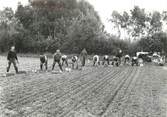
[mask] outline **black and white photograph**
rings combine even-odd
[[[0,0],[0,117],[167,117],[167,25],[167,0]]]

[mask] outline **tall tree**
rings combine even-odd
[[[130,14],[129,14],[126,12],[125,11],[122,15],[116,11],[113,11],[112,16],[110,20],[113,23],[119,28],[119,30],[123,29],[126,30],[127,34],[128,36],[129,34],[129,38],[134,39],[139,39],[146,36],[151,35],[155,33],[163,31],[162,30],[162,18],[160,13],[156,11],[152,13],[145,12],[145,10],[140,8],[137,6],[135,6],[134,9],[130,10]],[[119,31],[119,36],[121,33],[121,31]]]
[[[18,20],[15,18],[13,10],[10,8],[6,8],[2,11],[0,11],[0,47],[1,51],[4,51],[10,47],[8,46],[12,46],[10,45],[15,43],[15,40],[13,38],[14,35],[18,33],[19,29],[22,27]]]

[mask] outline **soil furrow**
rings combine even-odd
[[[33,94],[33,92],[29,92],[27,93],[28,95],[27,97],[25,94],[23,98],[16,98],[20,100],[15,100],[9,103],[11,104],[6,106],[9,106],[13,105],[17,102],[20,102],[21,104],[21,102],[26,100],[27,99],[29,98],[30,101],[30,97],[34,97],[33,98],[37,95],[38,96],[42,96],[39,94],[43,94],[44,96],[45,92],[46,92],[51,89],[48,89],[52,86],[48,85],[49,86],[44,88],[38,89],[38,86],[37,88],[37,92],[36,90]],[[83,76],[87,76],[87,72],[86,74],[79,76],[81,77],[76,77],[72,79],[72,82],[75,82],[76,79],[79,79],[85,77]],[[51,88],[55,88],[62,85],[63,82],[64,84],[63,80],[58,86],[54,87]],[[95,73],[93,72],[88,72],[91,73]],[[30,88],[32,88],[31,86]],[[22,102],[24,103],[26,102]],[[14,108],[13,106],[12,108]]]
[[[62,113],[60,116],[62,117],[66,115],[72,111],[73,110],[75,110],[83,105],[82,101],[85,100],[87,99],[85,98],[89,98],[88,97],[92,92],[92,90],[90,90],[89,93],[86,93],[88,94],[82,97],[80,95],[81,99],[73,104],[71,108],[70,106],[70,109],[66,112]],[[108,76],[105,83],[112,77],[112,81],[113,79],[118,78],[117,75],[118,77],[121,73],[122,72],[124,71],[122,69],[122,71],[115,75],[113,77],[111,76]],[[99,86],[98,85],[98,87],[99,87]],[[95,86],[95,88],[96,88],[96,87]]]
[[[52,97],[48,97],[50,98],[50,100],[48,103],[47,101],[45,105],[49,105],[50,104],[56,100],[56,101],[64,98],[66,99],[69,95],[72,95],[85,89],[84,88],[84,87],[88,87],[90,85],[94,82],[94,79],[90,80],[88,83],[84,84],[83,83],[83,87],[81,84],[78,88],[77,90],[77,88],[72,90],[67,93],[66,93],[63,95],[59,96],[58,100],[56,97],[56,95],[53,95]],[[99,76],[98,73],[97,76]],[[38,108],[40,108],[39,106]],[[103,75],[104,75],[104,74],[103,73]]]

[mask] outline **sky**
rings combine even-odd
[[[114,30],[110,27],[112,27],[108,21],[108,20],[111,16],[113,10],[115,10],[121,12],[126,11],[124,10],[129,11],[135,7],[133,6],[139,6],[141,8],[145,8],[145,10],[150,12],[154,11],[158,11],[162,12],[163,11],[167,11],[167,0],[86,0],[88,1],[93,5],[95,9],[99,14],[105,26],[107,31],[110,32]]]
[[[113,10],[118,10],[116,11],[122,12],[126,10],[127,11],[134,8],[135,4],[136,5],[142,8],[145,8],[146,11],[167,11],[167,0],[85,0],[87,1],[94,6],[95,10],[97,11],[101,18],[101,19],[105,26],[106,31],[110,33],[114,30],[111,27],[110,22],[109,24],[108,20],[111,16]],[[5,7],[11,7],[15,10],[17,7],[17,3],[20,2],[24,5],[28,4],[28,0],[0,0],[0,10],[1,10]]]

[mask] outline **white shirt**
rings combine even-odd
[[[110,57],[107,55],[106,54],[104,58],[107,59]]]
[[[67,56],[65,55],[63,55],[62,58],[67,59]]]
[[[130,56],[129,55],[125,55],[125,58],[130,58]]]
[[[134,57],[132,58],[136,60],[137,58],[138,57]]]
[[[97,55],[93,56],[93,61],[94,61],[96,57],[97,59],[97,63],[99,61],[99,57],[100,56]]]

